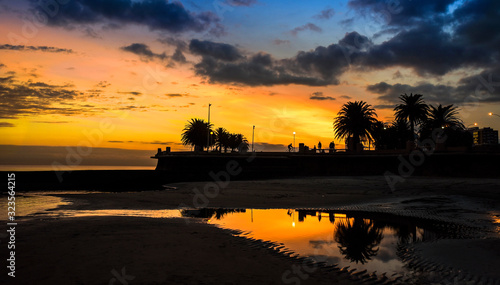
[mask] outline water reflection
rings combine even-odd
[[[213,218],[219,220],[229,213],[245,213],[247,209],[225,209],[221,208],[217,209],[207,208],[204,208],[200,209],[185,209],[181,210],[181,214],[183,217],[204,218],[210,219]]]
[[[378,247],[383,237],[382,228],[376,228],[373,221],[359,218],[355,218],[351,220],[345,220],[337,223],[334,235],[335,242],[337,242],[341,254],[347,259],[353,262],[357,263],[359,262],[363,264],[365,263],[378,253],[379,249]]]
[[[433,225],[410,219],[371,213],[360,213],[306,209],[269,209],[265,210],[253,209],[242,210],[234,209],[200,209],[197,215],[192,215],[192,211],[186,211],[181,214],[188,217],[199,216],[207,218],[209,223],[225,228],[239,230],[245,232],[250,232],[249,236],[256,239],[268,240],[281,243],[287,248],[302,256],[315,257],[330,264],[337,264],[341,267],[349,266],[361,270],[403,274],[406,270],[403,263],[397,256],[397,249],[399,244],[427,240],[436,238]]]

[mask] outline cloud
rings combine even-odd
[[[4,45],[0,45],[0,50],[6,50],[27,51],[40,51],[44,52],[61,53],[74,53],[72,49],[59,48],[55,47],[45,46],[34,46],[18,45],[2,44]]]
[[[329,8],[322,10],[319,14],[314,16],[314,18],[323,20],[327,20],[331,18],[335,15],[335,13],[334,9],[330,8]]]
[[[164,95],[170,98],[179,97],[189,97],[189,94],[188,93],[184,94],[176,93],[169,93]]]
[[[379,95],[378,99],[393,104],[399,103],[399,96],[405,93],[422,94],[426,102],[436,104],[449,104],[466,105],[475,102],[500,102],[500,68],[487,70],[475,75],[461,78],[456,85],[434,84],[427,82],[420,82],[414,85],[402,84],[391,84],[384,82],[366,86],[367,91]]]
[[[457,0],[431,0],[409,1],[398,1],[376,0],[349,0],[348,6],[360,12],[362,15],[371,14],[379,15],[386,20],[386,24],[404,26],[411,25],[422,20],[429,19],[438,15],[443,15],[447,10],[448,6]]]
[[[82,104],[75,104],[74,102],[83,103],[89,94],[72,89],[72,84],[58,85],[49,84],[44,82],[19,81],[12,76],[4,80],[0,80],[0,119],[14,119],[25,116],[42,115],[46,114],[73,115],[79,114],[90,115],[98,112],[104,110],[104,108],[96,108],[93,106]]]
[[[144,95],[140,92],[136,91],[121,91],[116,93],[123,94],[137,96],[139,96]]]
[[[346,99],[350,100],[348,99],[352,99],[352,97],[347,95],[341,95],[340,98]]]
[[[462,67],[487,65],[492,62],[492,56],[494,51],[489,51],[479,46],[465,45],[457,40],[450,34],[444,31],[436,24],[427,24],[422,24],[415,28],[401,32],[389,40],[378,45],[373,45],[366,53],[355,53],[357,61],[356,63],[360,66],[378,69],[395,66],[399,66],[411,68],[420,75],[424,76],[428,74],[437,75],[443,75],[451,71]],[[429,43],[433,43],[431,49]]]
[[[200,32],[221,29],[219,22],[219,18],[214,14],[210,12],[206,12],[196,13],[188,11],[180,2],[156,1],[149,0],[145,1],[121,0],[95,1],[96,0],[73,0],[59,6],[59,11],[52,16],[47,18],[49,25],[58,26],[70,29],[81,25],[104,24],[108,26],[118,27],[130,24],[141,25],[153,30],[175,33],[194,31],[192,32]],[[34,1],[32,6],[36,9],[43,9]]]
[[[168,57],[164,54],[166,53],[159,54],[152,52],[150,48],[146,44],[140,43],[133,43],[129,45],[121,47],[120,49],[129,52],[133,53],[143,58],[148,59],[152,59],[156,58],[162,60]]]
[[[197,55],[208,56],[214,59],[219,60],[227,61],[232,62],[230,61],[235,61],[243,57],[239,50],[235,47],[231,45],[223,43],[217,43],[209,41],[201,41],[196,39],[192,39],[189,45],[190,52]]]
[[[340,83],[338,77],[349,68],[349,62],[346,57],[348,48],[345,43],[353,41],[353,33],[349,33],[336,44],[325,47],[321,46],[311,51],[300,51],[294,58],[276,59],[269,54],[261,52],[253,54],[244,54],[234,46],[227,44],[215,43],[206,41],[192,40],[190,47],[191,52],[202,57],[201,61],[194,65],[195,74],[208,79],[210,83],[233,83],[252,86],[265,86],[294,84],[316,86],[336,85]],[[369,41],[366,37],[360,36],[355,43],[366,45]]]
[[[111,84],[106,81],[100,81],[97,85],[96,83],[96,87],[101,88],[106,88],[110,86]]]
[[[322,100],[320,101],[327,100],[336,100],[336,98],[330,96],[326,96],[322,93],[324,92],[314,92],[310,97],[311,100]]]
[[[180,63],[185,63],[187,62],[186,58],[183,53],[181,49],[178,47],[177,47],[174,53],[171,58],[172,58],[173,61]]]
[[[311,50],[298,52],[296,56],[283,59],[277,59],[261,52],[259,57],[268,61],[255,61],[257,54],[246,53],[231,45],[225,47],[232,50],[234,56],[224,59],[211,53],[191,50],[192,53],[202,56],[201,61],[195,64],[195,73],[206,78],[212,83],[233,83],[253,86],[264,85],[297,84],[313,86],[339,85],[339,78],[349,69],[359,72],[363,72],[393,68],[407,68],[425,80],[446,75],[454,71],[467,68],[483,71],[500,65],[500,33],[497,28],[500,24],[500,3],[482,0],[459,2],[456,10],[449,12],[449,4],[455,1],[407,1],[401,2],[400,6],[384,0],[368,0],[364,1],[352,0],[348,4],[357,11],[368,10],[372,12],[381,7],[396,12],[395,22],[385,28],[382,32],[389,37],[384,41],[376,43],[355,31],[349,32],[339,42],[326,46],[319,46]],[[313,27],[306,25],[295,30],[296,33]],[[400,79],[403,74],[395,72],[393,76],[394,80]],[[222,48],[214,46],[213,50],[225,54]],[[406,19],[400,19],[401,14],[409,17]],[[490,11],[481,18],[486,10]]]
[[[273,39],[273,44],[277,45],[288,44],[286,45],[290,44],[290,41],[288,40],[275,39],[274,41]]]
[[[307,24],[297,27],[292,30],[291,29],[291,34],[295,36],[300,32],[309,30],[312,31],[318,32],[322,32],[322,29],[314,24],[312,23],[307,23]]]
[[[255,0],[226,0],[225,3],[231,6],[244,6],[248,7],[257,3],[257,1]]]
[[[15,127],[15,125],[11,123],[7,122],[0,122],[0,127]]]

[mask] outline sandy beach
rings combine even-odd
[[[442,279],[440,285],[458,279],[460,284],[498,284],[500,276],[494,268],[500,268],[500,179],[446,178],[411,178],[397,184],[392,192],[384,177],[314,177],[290,179],[250,181],[233,181],[217,184],[210,182],[172,183],[162,190],[138,192],[72,194],[52,194],[72,203],[46,212],[19,219],[16,235],[16,276],[14,283],[3,274],[0,278],[3,284],[49,284],[368,284],[382,279],[356,276],[354,272],[340,272],[336,268],[317,266],[302,278],[292,279],[283,277],[286,272],[304,266],[303,260],[286,257],[269,246],[206,223],[185,218],[158,218],[102,216],[88,217],[63,217],[61,213],[76,210],[156,210],[199,207],[263,209],[270,208],[307,208],[375,212],[407,217],[440,221],[471,229],[471,236],[465,239],[418,244],[407,249],[413,253],[405,258],[415,264],[414,269],[433,272]],[[6,246],[1,247],[2,257],[7,255]]]

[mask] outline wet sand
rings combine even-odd
[[[17,255],[18,263],[16,284],[125,284],[113,279],[124,267],[126,275],[134,276],[127,284],[299,284],[346,284],[360,284],[349,279],[346,275],[318,268],[308,275],[288,275],[303,278],[282,280],[284,273],[295,268],[301,268],[301,263],[284,257],[213,226],[198,222],[187,223],[182,219],[161,219],[122,217],[44,218],[35,216],[29,220],[19,222],[17,233]],[[185,207],[264,208],[320,208],[386,212],[399,215],[441,220],[480,227],[482,232],[471,246],[492,249],[493,255],[481,256],[481,250],[461,250],[462,259],[477,260],[473,263],[456,262],[457,256],[452,253],[462,246],[449,243],[449,249],[424,245],[419,251],[420,257],[453,267],[481,274],[480,268],[500,268],[500,259],[495,257],[499,248],[498,229],[492,220],[500,216],[500,179],[411,178],[402,183],[397,184],[394,193],[388,186],[384,176],[371,177],[332,177],[252,181],[234,181],[211,188],[213,192],[202,193],[209,182],[178,183],[170,184],[170,189],[158,191],[84,194],[62,194],[58,195],[75,203],[60,208],[81,210],[104,209],[175,209],[181,205]],[[8,254],[2,245],[2,256]]]

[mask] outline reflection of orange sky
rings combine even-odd
[[[323,213],[321,221],[318,221],[318,217],[307,216],[303,222],[298,222],[298,212],[294,211],[292,216],[287,215],[287,210],[277,209],[259,210],[253,210],[253,223],[252,220],[252,210],[248,210],[244,213],[235,213],[229,214],[219,221],[214,219],[210,220],[210,223],[218,224],[224,227],[245,229],[247,231],[251,231],[253,236],[260,238],[266,237],[266,239],[284,242],[292,242],[309,238],[310,240],[325,239],[331,239],[335,233],[336,224],[346,219],[345,215],[335,214],[335,222],[332,224],[329,220],[327,214]]]
[[[225,228],[236,229],[246,232],[250,232],[247,236],[257,239],[282,243],[285,247],[302,256],[326,256],[329,264],[337,264],[341,267],[348,266],[362,270],[366,269],[370,272],[401,272],[403,264],[396,256],[396,246],[398,239],[394,230],[387,228],[382,229],[383,237],[381,243],[377,246],[378,250],[377,254],[364,264],[358,263],[352,263],[341,254],[334,238],[339,223],[353,223],[355,218],[346,218],[346,214],[335,214],[335,222],[330,222],[328,213],[322,213],[321,221],[318,218],[319,212],[314,216],[307,215],[302,223],[298,221],[298,211],[293,210],[293,215],[288,215],[286,209],[252,210],[247,209],[246,212],[229,213],[220,220],[212,219],[208,222]],[[363,221],[368,223],[371,221],[366,219]]]

